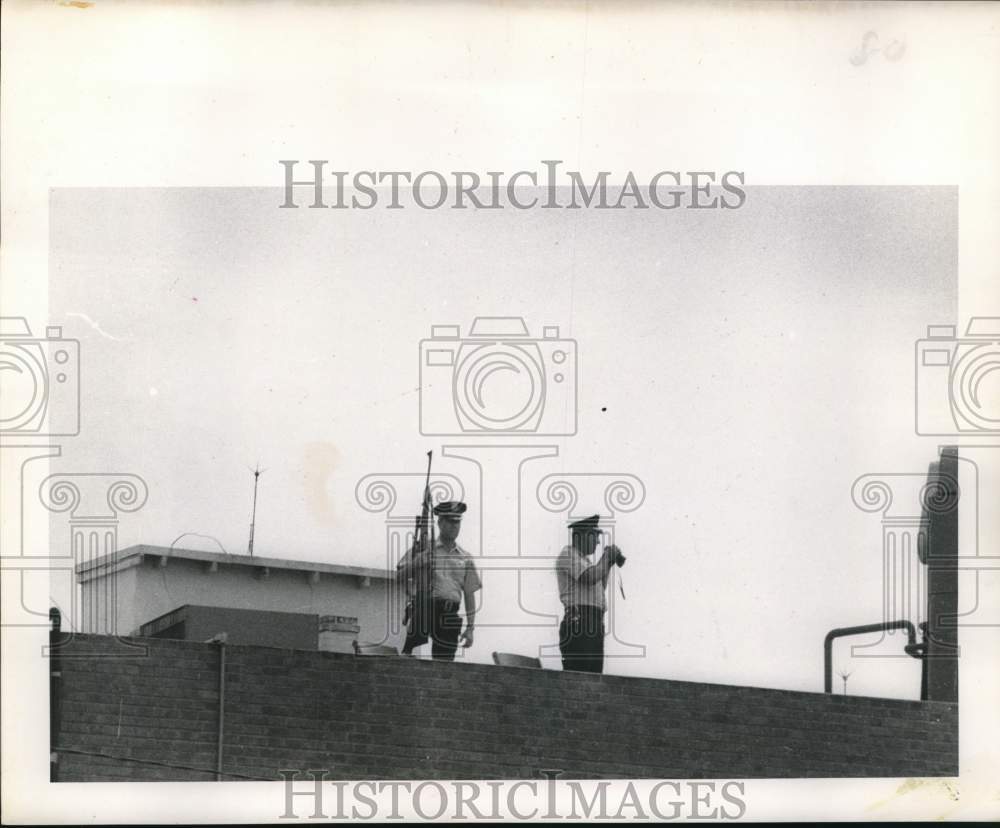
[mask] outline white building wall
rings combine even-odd
[[[106,576],[88,580],[82,583],[78,592],[80,604],[73,609],[72,629],[88,634],[107,635],[123,635],[130,632],[130,628],[121,620],[129,618],[134,614],[134,603],[137,578],[137,567],[128,567]],[[109,611],[112,602],[115,608],[114,614]]]
[[[186,604],[356,617],[360,626],[359,640],[369,643],[387,643],[399,647],[403,632],[389,627],[398,626],[402,599],[387,581],[353,576],[288,569],[271,569],[266,577],[258,568],[242,565],[220,565],[214,570],[203,562],[176,557],[163,559],[150,555],[136,565],[119,571],[116,576],[117,635],[135,635],[141,625]],[[93,609],[106,599],[107,575],[83,583],[84,615],[107,615]],[[87,632],[113,632],[87,628]],[[389,610],[393,600],[396,608]]]

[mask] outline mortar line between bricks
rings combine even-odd
[[[169,763],[156,760],[142,759],[117,755],[99,751],[93,751],[57,746],[51,750],[57,754],[63,753],[68,754],[100,757],[119,761],[158,766],[167,768],[206,773],[213,776],[217,773],[216,769]],[[276,781],[266,777],[252,776],[235,772],[223,772],[223,776],[230,776],[253,781]]]

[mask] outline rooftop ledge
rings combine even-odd
[[[543,769],[558,770],[563,779],[901,778],[958,775],[958,704],[836,695],[651,678],[263,647],[147,638],[118,639],[77,634],[52,652],[60,657],[61,747],[113,755],[99,766],[68,751],[58,759],[65,782],[217,778],[215,745],[222,745],[222,772],[232,778],[279,779],[283,768],[322,768],[338,780],[489,779],[540,779]],[[205,770],[164,772],[172,757]],[[122,708],[119,693],[105,690],[120,685],[129,694]]]
[[[247,567],[253,570],[277,571],[282,570],[307,574],[313,577],[326,575],[383,581],[394,580],[395,574],[385,570],[366,567],[243,555],[140,544],[128,547],[111,554],[84,561],[76,565],[77,582],[83,583],[142,564],[150,558],[160,566],[167,566],[171,560],[190,561],[204,564],[206,573],[215,572],[222,567]]]
[[[227,649],[253,661],[287,664],[300,659],[313,662],[314,667],[323,662],[335,671],[340,667],[365,666],[361,669],[373,669],[410,675],[422,687],[455,688],[466,679],[474,682],[503,675],[518,676],[517,681],[538,687],[557,686],[565,682],[582,686],[614,687],[624,695],[669,693],[671,688],[687,690],[694,696],[721,696],[735,693],[791,701],[821,700],[827,704],[850,707],[855,705],[932,710],[958,710],[958,702],[833,693],[820,691],[700,681],[659,676],[627,675],[612,672],[594,673],[570,670],[504,665],[461,660],[449,661],[399,655],[366,655],[309,649],[296,649],[255,644],[227,644]],[[174,650],[182,659],[185,652],[203,652],[216,648],[219,642],[155,638],[132,635],[118,639],[112,636],[74,633],[62,646],[62,654],[67,657],[119,649],[124,656],[149,644],[162,651]]]

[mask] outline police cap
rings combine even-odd
[[[457,520],[461,520],[463,515],[467,511],[467,506],[464,502],[456,501],[447,501],[437,504],[434,508],[434,514],[440,517],[446,517]]]
[[[600,518],[599,514],[594,515],[569,523],[569,528],[575,531],[593,531],[597,529]]]

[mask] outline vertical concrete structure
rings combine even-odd
[[[923,698],[939,701],[958,702],[958,661],[959,651],[957,634],[958,598],[958,521],[960,494],[958,482],[958,449],[952,445],[941,448],[939,461],[931,462],[923,495],[923,519],[926,542],[919,549],[921,563],[926,566],[927,595],[926,614],[926,646],[923,665]]]
[[[875,657],[886,657],[879,646],[889,635],[900,634],[908,623],[920,631],[920,645],[909,642],[904,654],[923,658],[921,698],[927,700],[958,702],[958,537],[960,500],[958,448],[943,445],[938,460],[931,463],[927,473],[884,473],[864,475],[856,480],[852,494],[855,504],[864,511],[880,512],[882,516],[882,581],[883,585],[882,636],[879,641],[854,646],[851,653],[856,657],[866,655],[866,649]],[[860,634],[876,624],[835,631],[841,634]],[[967,493],[967,507],[973,515],[977,507],[975,491]]]

